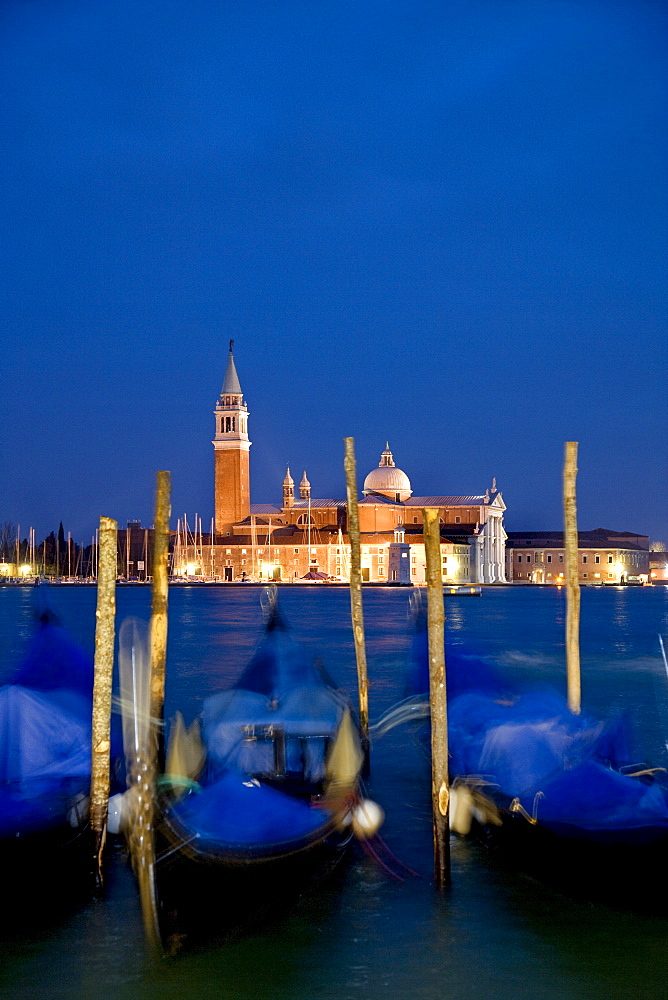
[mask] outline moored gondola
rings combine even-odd
[[[157,782],[154,824],[156,840],[154,879],[157,919],[164,949],[170,953],[184,943],[245,930],[288,906],[289,902],[331,871],[343,856],[353,834],[359,802],[359,776],[364,758],[349,703],[310,655],[293,639],[278,609],[274,591],[270,593],[267,624],[261,642],[242,676],[228,689],[206,699],[201,716],[187,731],[179,717],[171,726],[165,773]]]
[[[6,674],[0,690],[0,855],[4,888],[14,903],[6,912],[10,921],[22,908],[43,909],[49,896],[73,898],[90,889],[91,855],[88,833],[88,813],[91,767],[91,723],[93,680],[93,660],[74,641],[51,610],[42,608],[38,614],[37,629],[23,660]]]
[[[570,712],[565,697],[548,687],[513,685],[492,662],[448,644],[446,656],[451,827],[458,833],[474,835],[516,866],[558,888],[579,895],[656,910],[666,910],[665,884],[668,873],[668,785],[664,768],[654,768],[636,760],[623,716],[613,713],[606,719]],[[409,693],[416,694],[428,691],[427,645],[424,624],[418,613]]]

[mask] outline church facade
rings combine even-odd
[[[347,531],[347,502],[343,499],[314,497],[305,471],[297,486],[288,467],[283,481],[281,503],[251,503],[249,468],[248,410],[237,373],[231,342],[223,385],[214,412],[214,534],[201,541],[199,553],[190,552],[189,565],[198,564],[202,575],[229,582],[241,580],[299,582],[305,579],[349,581],[350,547]],[[425,556],[422,523],[423,507],[439,509],[443,583],[456,584],[505,583],[504,501],[494,482],[484,494],[459,496],[414,496],[409,477],[397,466],[387,443],[377,467],[366,476],[359,502],[362,573],[364,582],[383,584],[423,584],[425,580]]]

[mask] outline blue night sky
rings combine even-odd
[[[418,495],[480,494],[496,479],[506,501],[508,530],[560,528],[563,442],[579,440],[579,527],[638,531],[668,543],[666,453],[668,439],[666,61],[668,10],[659,0],[494,0],[311,2],[292,0],[166,0],[162,2],[5,0],[0,11],[3,240],[3,362],[0,519],[35,527],[38,541],[61,520],[77,541],[88,542],[101,514],[152,523],[155,469],[172,470],[174,516],[200,514],[206,530],[213,512],[213,408],[222,383],[230,337],[250,414],[252,500],[279,501],[286,464],[297,480],[306,468],[315,497],[344,497],[343,436],[355,436],[359,486],[387,442]]]

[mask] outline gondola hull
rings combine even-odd
[[[534,878],[551,890],[582,900],[594,901],[651,914],[666,914],[666,892],[668,885],[668,835],[662,830],[645,828],[634,835],[626,832],[613,838],[592,839],[576,828],[549,829],[537,822],[533,824],[523,816],[500,808],[501,825],[472,822],[471,835],[489,851],[492,857],[515,871]]]
[[[167,953],[176,953],[182,946],[192,947],[249,933],[264,928],[283,918],[301,897],[315,892],[323,882],[330,878],[346,856],[352,839],[351,831],[329,831],[327,835],[293,850],[256,856],[193,848],[193,844],[174,849],[175,828],[162,822],[157,838],[158,852],[157,858],[158,912],[163,943]]]

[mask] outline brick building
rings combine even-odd
[[[609,585],[623,583],[646,583],[649,575],[649,540],[647,536],[626,532],[618,532],[600,528],[595,530],[578,532],[578,569],[580,583],[584,585]],[[564,531],[546,531],[542,532],[508,532],[506,546],[506,574],[509,582],[522,583],[559,584],[565,581]]]

